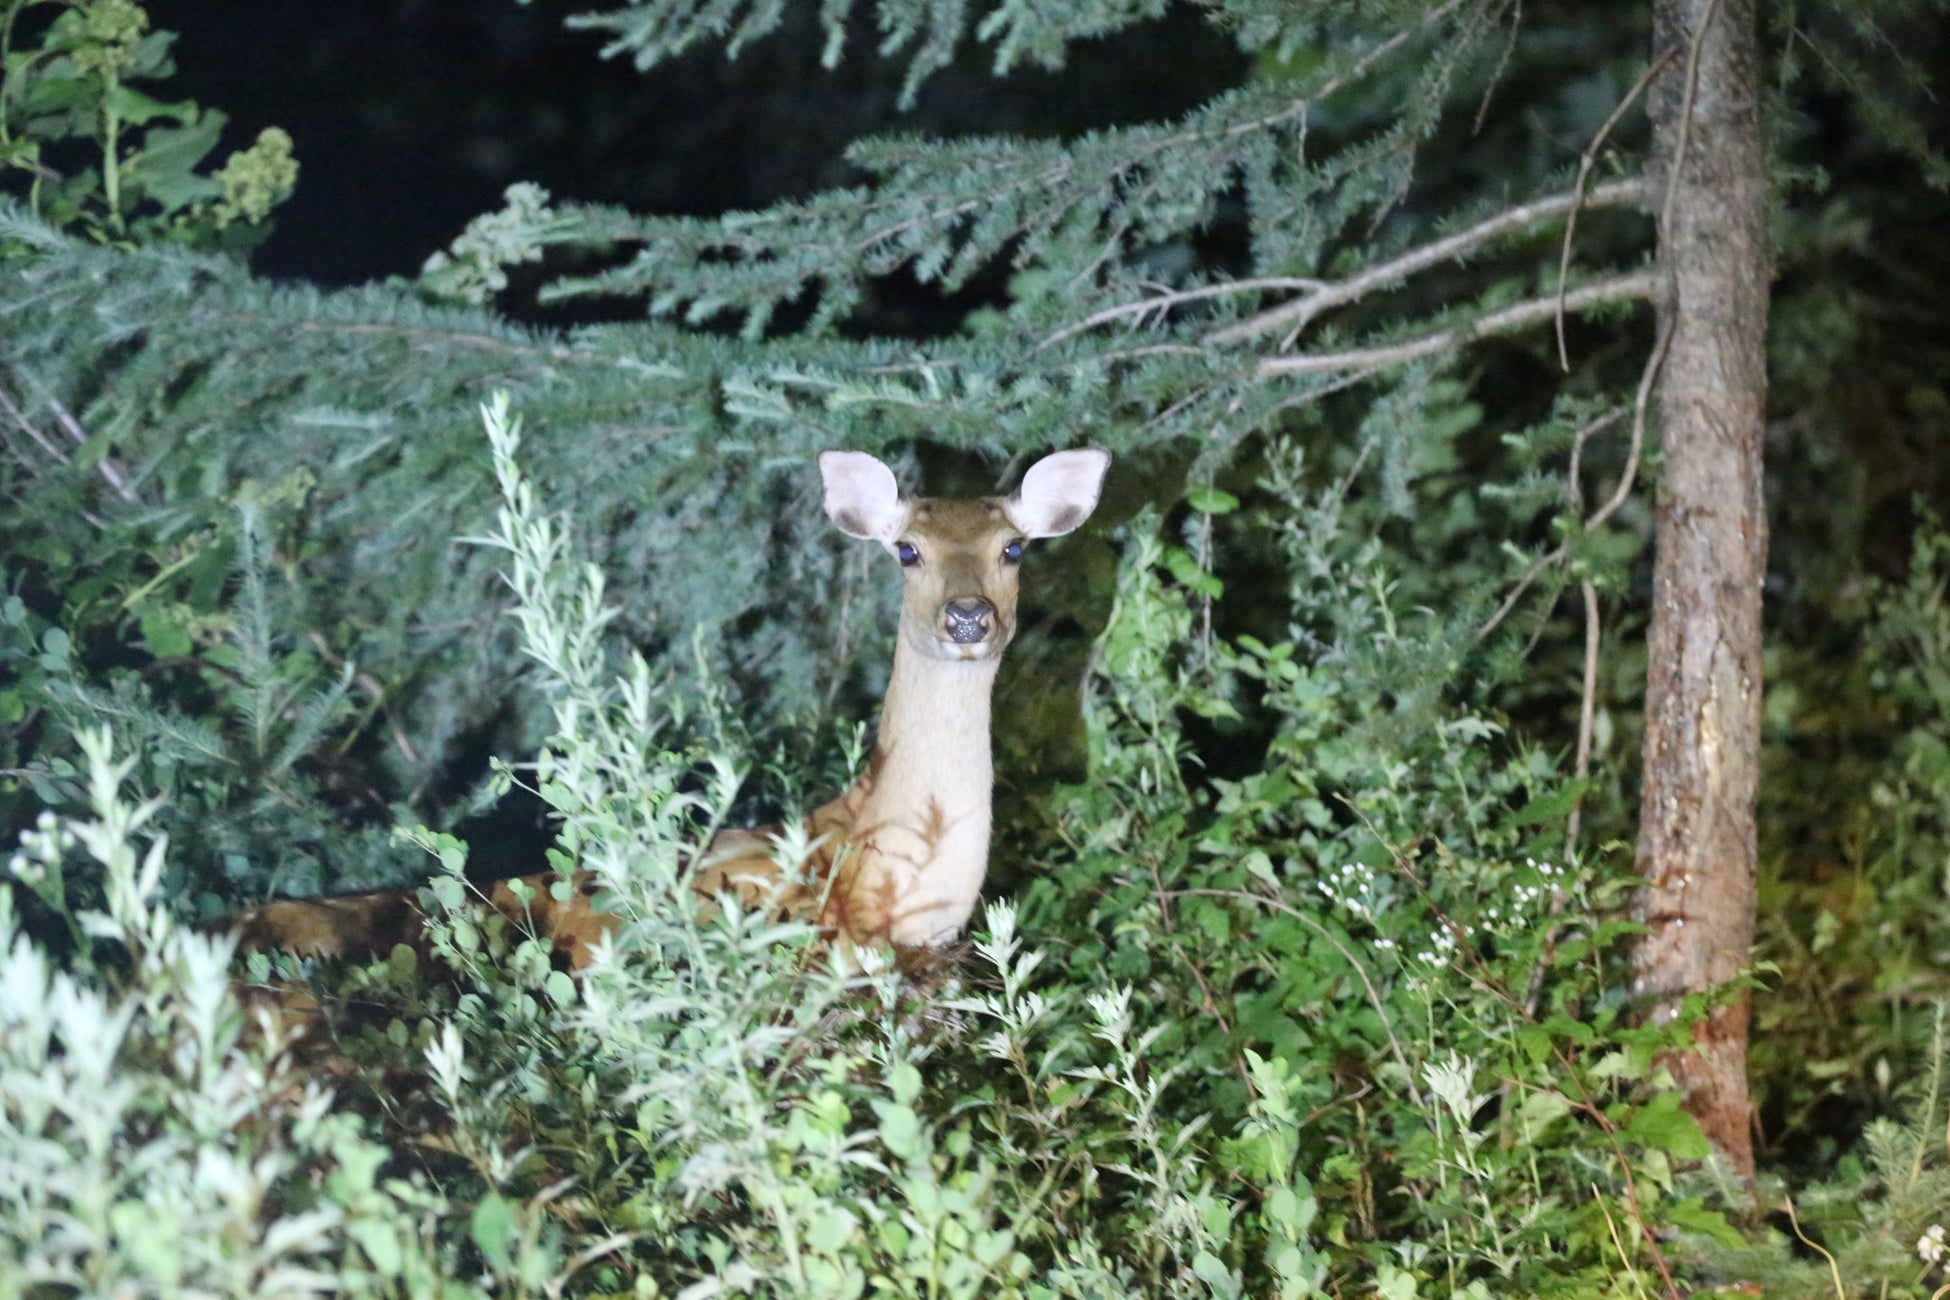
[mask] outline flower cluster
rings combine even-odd
[[[1447,965],[1454,957],[1458,944],[1455,930],[1447,924],[1438,924],[1430,934],[1427,948],[1416,954],[1418,960],[1431,965]],[[1473,935],[1473,930],[1464,926],[1464,935]]]
[[[1916,1253],[1920,1260],[1928,1265],[1934,1265],[1943,1261],[1946,1253],[1946,1230],[1942,1224],[1932,1224],[1916,1242]]]
[[[1337,904],[1362,919],[1372,922],[1386,907],[1389,900],[1373,869],[1364,863],[1351,861],[1342,865],[1337,872],[1331,872],[1317,882],[1317,888],[1332,903]]]
[[[20,832],[21,850],[12,855],[8,862],[9,873],[30,888],[38,890],[46,878],[48,865],[58,863],[64,851],[73,848],[76,842],[75,835],[50,812],[42,811],[33,826]]]

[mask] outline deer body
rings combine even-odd
[[[806,817],[814,852],[797,880],[785,882],[775,858],[777,830],[727,830],[715,838],[693,869],[692,886],[707,899],[729,891],[744,902],[817,923],[839,946],[933,948],[952,942],[972,914],[986,872],[992,817],[991,695],[1002,653],[1016,631],[1017,582],[1023,541],[1072,532],[1094,509],[1109,457],[1088,450],[1055,453],[1031,467],[1017,493],[1008,498],[904,499],[886,465],[860,452],[826,452],[820,458],[826,512],[843,533],[880,543],[902,565],[904,597],[893,668],[868,769],[844,794]],[[330,956],[387,950],[393,943],[417,941],[419,919],[408,890],[335,899],[272,902],[237,919],[245,944]],[[505,882],[493,887],[487,901],[512,920],[550,936],[573,967],[585,965],[596,942],[614,927],[614,918],[592,906],[590,880],[566,901],[551,898],[552,874],[527,878],[527,903]]]

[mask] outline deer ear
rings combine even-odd
[[[834,524],[846,535],[891,544],[905,524],[907,511],[891,469],[869,454],[849,451],[827,451],[820,454],[818,462],[824,485],[824,508]]]
[[[1009,516],[1026,537],[1035,538],[1065,535],[1081,525],[1095,509],[1111,457],[1099,448],[1056,452],[1036,462],[1026,473],[1016,493],[1005,502]]]

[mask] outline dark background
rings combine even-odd
[[[180,32],[172,92],[231,114],[224,146],[241,147],[272,124],[291,132],[302,171],[295,196],[277,212],[275,232],[252,260],[260,273],[335,286],[417,272],[427,255],[451,241],[471,218],[499,207],[507,184],[539,182],[557,199],[617,204],[642,213],[704,215],[760,206],[857,179],[841,156],[849,141],[876,133],[1073,135],[1088,128],[1179,115],[1248,75],[1249,62],[1195,10],[1185,6],[1141,30],[1076,47],[1069,72],[989,76],[985,51],[964,47],[961,60],[926,83],[912,112],[897,108],[905,62],[872,57],[873,31],[857,31],[836,70],[818,66],[822,40],[807,4],[776,34],[727,59],[722,45],[709,45],[674,63],[640,73],[625,59],[601,59],[602,34],[565,29],[570,5],[370,0],[325,5],[279,0],[244,5],[164,0],[148,5],[155,28]]]

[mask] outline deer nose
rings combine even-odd
[[[990,601],[980,598],[962,598],[949,601],[943,606],[943,620],[949,639],[958,644],[970,644],[980,642],[988,636],[992,620],[997,612]]]

